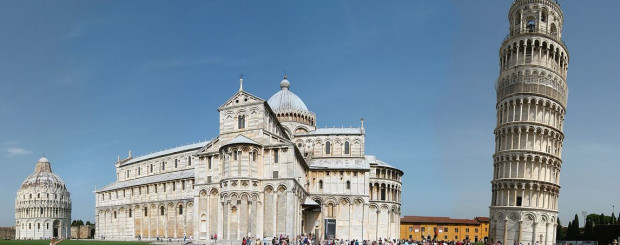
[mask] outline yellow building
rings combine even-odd
[[[436,217],[414,216],[405,216],[401,218],[400,229],[400,238],[407,240],[426,240],[451,241],[458,241],[469,240],[472,242],[483,242],[488,239],[489,219],[488,217],[477,217],[473,219],[454,219],[447,217]]]

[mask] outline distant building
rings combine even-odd
[[[94,238],[95,234],[95,226],[96,225],[93,224],[89,225],[71,226],[71,238],[74,239],[90,239]]]
[[[16,232],[15,227],[0,227],[0,240],[11,240],[15,239],[16,235],[15,237]]]
[[[70,237],[71,207],[71,203],[70,194],[61,178],[52,172],[51,165],[47,158],[43,157],[37,161],[34,173],[27,177],[22,184],[17,194],[15,202],[16,238],[21,239],[49,239],[53,237],[66,238]]]
[[[220,123],[209,126],[219,128],[219,134],[211,140],[158,152],[135,158],[130,156],[115,163],[117,180],[109,185],[96,191],[96,238],[117,239],[131,239],[180,238],[192,236],[203,243],[217,235],[218,240],[239,240],[245,237],[273,237],[282,235],[294,237],[304,234],[313,234],[322,239],[347,239],[370,240],[399,238],[402,171],[365,152],[365,130],[363,126],[354,128],[317,128],[315,115],[298,96],[289,90],[290,83],[285,77],[280,84],[280,89],[267,101],[241,89],[217,109]]]
[[[477,217],[473,219],[455,219],[447,217],[408,216],[404,216],[400,222],[400,238],[407,240],[418,240],[458,241],[469,240],[472,242],[483,242],[488,239],[489,225],[489,217]]]

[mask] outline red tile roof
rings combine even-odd
[[[421,223],[444,224],[469,224],[476,225],[482,223],[480,222],[485,222],[484,219],[488,222],[488,218],[484,217],[476,217],[476,219],[454,219],[447,217],[440,217],[418,216],[405,216],[401,218],[401,223]]]

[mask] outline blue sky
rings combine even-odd
[[[51,160],[53,171],[63,178],[72,195],[73,218],[94,221],[94,189],[114,182],[114,163],[118,155],[126,156],[128,150],[138,155],[216,137],[218,128],[217,107],[238,90],[238,74],[245,73],[244,89],[266,100],[278,90],[282,75],[286,70],[293,90],[316,115],[319,127],[358,126],[360,117],[365,117],[366,152],[404,170],[402,215],[446,216],[465,218],[488,215],[495,120],[495,100],[494,83],[498,75],[498,49],[508,30],[507,12],[512,1],[419,1],[120,1],[3,1],[0,5],[0,181],[0,226],[14,225],[14,197],[21,183],[33,170],[37,160],[43,153]],[[615,185],[620,174],[617,156],[620,134],[617,126],[619,106],[618,95],[620,22],[615,18],[620,2],[562,0],[561,4],[565,15],[564,36],[570,55],[568,78],[569,89],[559,210],[564,226],[577,212],[610,213],[612,205],[620,204]]]

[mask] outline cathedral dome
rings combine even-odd
[[[286,111],[289,112],[309,112],[309,111],[304,102],[295,94],[289,90],[290,86],[290,82],[286,79],[286,75],[280,84],[281,90],[274,94],[268,101],[268,103],[272,109],[276,112]]]

